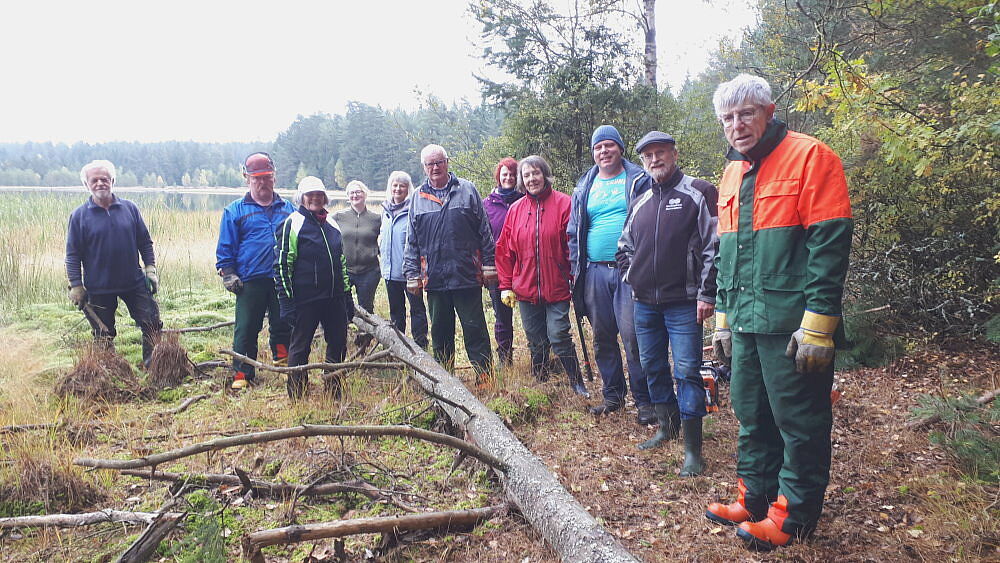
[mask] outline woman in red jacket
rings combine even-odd
[[[523,326],[529,344],[532,374],[541,380],[545,378],[544,366],[547,353],[546,338],[559,357],[574,391],[585,397],[589,397],[583,382],[575,349],[570,332],[570,270],[567,228],[571,207],[570,197],[552,189],[553,178],[549,164],[540,156],[532,155],[518,162],[517,186],[528,194],[511,206],[496,246],[496,260],[502,299],[510,308],[518,304]]]

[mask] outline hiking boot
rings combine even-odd
[[[287,347],[283,344],[276,344],[275,347],[273,361],[274,366],[281,367],[287,367],[288,363],[288,354]]]
[[[684,441],[684,462],[681,470],[679,474],[682,477],[690,477],[701,475],[707,467],[702,455],[703,432],[702,420],[700,417],[681,421],[681,425]]]
[[[641,425],[649,425],[657,422],[656,414],[653,405],[647,403],[637,404],[637,423]]]
[[[748,548],[760,551],[769,551],[777,547],[783,547],[793,543],[795,536],[782,531],[782,526],[788,515],[787,508],[787,498],[783,495],[779,495],[778,499],[769,509],[766,518],[758,522],[744,522],[740,524],[736,534],[746,543]]]
[[[246,388],[249,384],[247,380],[246,376],[244,372],[235,372],[233,378],[231,385],[231,389],[238,391]]]
[[[618,402],[609,402],[606,398],[602,404],[589,408],[589,412],[594,415],[597,416],[609,414],[619,410],[622,408],[622,403]]]
[[[711,503],[708,508],[705,514],[706,518],[717,523],[730,526],[736,526],[743,522],[755,522],[764,518],[764,516],[755,517],[746,506],[746,497],[747,489],[741,477],[738,481],[738,496],[736,501],[728,505],[724,505],[720,503]]]
[[[652,406],[659,424],[657,431],[652,438],[638,445],[639,450],[645,450],[654,448],[660,446],[663,442],[675,439],[679,436],[679,408],[677,403],[659,403]]]

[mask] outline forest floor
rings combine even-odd
[[[635,447],[653,431],[636,423],[633,407],[596,420],[585,408],[599,397],[599,381],[587,385],[595,397],[588,402],[574,395],[562,381],[539,384],[529,378],[523,349],[496,389],[472,391],[496,411],[590,513],[642,561],[1000,561],[1000,494],[995,475],[972,478],[954,451],[931,441],[931,432],[949,432],[949,421],[917,429],[906,426],[921,396],[979,395],[1000,386],[1000,352],[995,344],[958,347],[922,346],[882,367],[837,372],[842,398],[834,407],[833,464],[824,513],[813,539],[770,554],[746,551],[732,530],[704,519],[707,503],[734,499],[736,423],[728,404],[728,386],[721,386],[722,409],[706,418],[706,474],[686,480],[676,476],[682,459],[681,443],[642,453]],[[189,457],[158,469],[184,473],[231,473],[239,466],[256,478],[300,484],[362,478],[392,496],[376,502],[361,497],[259,498],[242,495],[239,487],[199,485],[195,478],[182,487],[120,475],[114,471],[83,472],[69,461],[76,456],[119,458],[137,457],[218,437],[303,424],[406,424],[441,429],[425,396],[390,372],[350,374],[344,399],[329,399],[314,384],[306,401],[289,404],[280,377],[262,377],[266,383],[238,396],[228,392],[223,368],[147,399],[98,404],[56,399],[49,390],[34,400],[25,399],[40,388],[50,390],[69,368],[68,360],[53,368],[38,352],[40,333],[4,331],[0,359],[0,386],[8,409],[0,424],[20,424],[58,419],[67,423],[47,432],[0,433],[0,516],[104,509],[154,510],[173,497],[190,516],[159,548],[160,561],[241,560],[240,537],[253,531],[298,523],[487,506],[505,502],[502,490],[481,464],[467,461],[452,473],[453,452],[406,439],[303,438]],[[332,539],[264,549],[268,561],[322,562],[342,560],[556,562],[557,556],[523,518],[509,512],[466,533],[405,535],[398,544],[375,535],[350,537],[340,546]],[[108,524],[71,530],[0,530],[0,561],[112,561],[142,530]],[[183,413],[167,418],[155,415],[201,393],[210,395]],[[995,419],[988,423],[994,445],[1000,432]],[[94,420],[104,425],[86,431]]]

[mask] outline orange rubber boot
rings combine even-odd
[[[274,365],[280,367],[287,367],[288,363],[288,354],[287,347],[283,344],[276,344],[275,349],[276,353],[274,359]]]
[[[787,498],[783,495],[779,495],[778,500],[769,508],[767,518],[758,522],[744,522],[739,525],[737,536],[744,540],[749,548],[768,552],[776,547],[783,547],[792,543],[793,536],[782,531],[783,524],[788,515],[787,508]]]
[[[741,477],[738,481],[738,497],[736,501],[728,505],[724,505],[720,503],[711,503],[706,511],[705,516],[711,521],[730,526],[735,526],[743,522],[756,520],[746,508],[745,503],[745,497],[747,489]]]

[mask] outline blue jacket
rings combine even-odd
[[[408,229],[403,266],[404,275],[407,279],[422,277],[426,291],[446,291],[481,287],[481,265],[494,266],[495,247],[489,222],[483,207],[481,198],[473,183],[450,174],[447,194],[443,200],[437,199],[426,181],[411,197]]]
[[[90,198],[71,213],[68,226],[65,263],[70,286],[84,285],[91,294],[112,294],[131,291],[141,287],[145,278],[138,261],[140,254],[145,265],[155,265],[153,245],[149,232],[137,207],[133,202],[113,196],[113,201],[107,210],[95,204]]]
[[[255,202],[248,191],[243,198],[236,200],[226,207],[222,216],[218,243],[216,268],[224,273],[236,273],[244,282],[260,278],[273,278],[274,249],[276,242],[276,234],[280,226],[287,217],[296,210],[293,205],[276,194],[271,204],[265,208]]]
[[[403,202],[403,206],[395,217],[385,207],[390,201],[386,200],[383,205],[379,242],[381,263],[381,274],[384,279],[395,281],[405,281],[406,279],[403,273],[403,259],[409,222],[409,208],[411,200],[409,197]]]
[[[586,271],[587,259],[587,237],[589,229],[589,218],[587,212],[588,199],[592,184],[598,173],[598,167],[595,165],[580,178],[572,194],[572,208],[567,230],[569,241],[570,265],[575,295],[578,287],[582,292],[583,285],[579,283]],[[623,158],[622,163],[626,173],[626,185],[631,187],[625,196],[630,205],[632,199],[648,190],[652,183],[651,177],[639,166]]]

